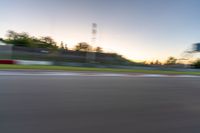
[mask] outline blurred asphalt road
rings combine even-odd
[[[150,77],[146,78],[138,77],[112,77],[68,76],[30,76],[20,75],[22,76],[0,76],[0,133],[200,133],[200,78],[185,78],[177,77],[171,78],[167,77],[163,78],[156,78]]]

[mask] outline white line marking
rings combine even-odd
[[[131,77],[129,78],[134,77],[139,77],[143,78],[141,77],[150,78],[159,78],[172,77],[177,78],[175,77],[184,78],[200,78],[200,76],[190,75],[170,75],[154,74],[123,74],[107,73],[86,73],[70,72],[13,72],[5,71],[1,71],[0,74],[0,76],[80,76],[97,77]]]

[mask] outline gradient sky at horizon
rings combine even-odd
[[[4,37],[8,29],[9,30],[13,30],[17,32],[27,32],[32,35],[37,36],[52,36],[58,42],[62,41],[66,43],[71,47],[79,42],[90,42],[91,38],[91,24],[94,22],[98,24],[98,30],[97,45],[104,48],[107,51],[112,52],[116,52],[132,60],[140,61],[149,60],[164,60],[169,56],[179,57],[184,51],[191,47],[192,44],[200,41],[200,15],[199,10],[200,4],[200,0],[0,0],[0,37]]]

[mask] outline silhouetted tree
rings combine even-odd
[[[175,65],[177,63],[177,59],[173,57],[169,57],[166,62],[165,65]]]
[[[13,40],[17,38],[18,35],[19,34],[14,31],[10,30],[8,32],[7,30],[7,35],[6,35],[9,40]]]
[[[68,46],[69,45],[65,44],[64,49],[67,50],[68,50]]]
[[[55,45],[56,45],[56,42],[49,36],[45,36],[47,37],[42,37],[41,40],[42,41],[48,44]]]
[[[153,65],[154,65],[154,62],[152,61],[148,64]]]
[[[66,49],[64,47],[64,43],[62,41],[60,45],[61,49]]]
[[[199,59],[193,63],[192,64],[193,67],[196,68],[200,68],[200,59]]]
[[[6,38],[5,43],[14,44],[12,45],[18,46],[31,47],[33,43],[32,39],[28,34],[24,32],[22,33],[18,33],[14,31],[10,31],[12,30],[8,31],[7,36],[7,40]]]
[[[82,51],[87,52],[91,51],[92,48],[88,43],[84,42],[80,42],[82,43],[78,43],[75,47],[74,49],[77,51]]]
[[[158,60],[156,60],[154,64],[157,65],[162,65],[162,63]]]
[[[100,53],[104,52],[102,51],[104,50],[100,47],[96,47],[95,50],[95,52]]]

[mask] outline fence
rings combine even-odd
[[[64,62],[70,62],[87,63],[89,62],[88,57],[88,55],[93,55],[95,54],[95,59],[92,61],[96,63],[109,64],[126,64],[129,62],[117,54],[102,53],[91,53],[78,51],[66,50],[51,50],[43,48],[34,48],[20,47],[8,45],[5,46],[0,46],[0,59],[5,59],[24,60],[30,60],[45,61]]]
[[[0,45],[0,59],[12,59],[12,45]]]

